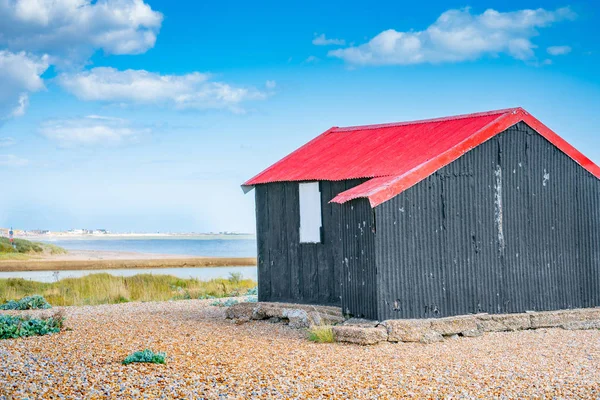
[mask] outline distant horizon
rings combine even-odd
[[[103,229],[86,230],[89,232],[72,232],[72,230],[58,230],[60,231],[41,229],[21,229],[12,227],[15,236],[20,233],[27,233],[31,236],[42,235],[48,235],[59,234],[76,236],[74,235],[87,236],[134,235],[173,235],[182,236],[197,235],[202,236],[206,235],[219,236],[255,236],[255,233],[251,232],[222,231],[218,232],[185,232],[163,231],[156,231],[152,232],[142,231],[116,231],[106,230],[106,233],[94,233],[91,231],[97,231]],[[0,227],[0,234],[6,234],[11,227]]]

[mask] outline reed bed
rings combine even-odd
[[[192,278],[188,279],[183,279],[168,275],[141,274],[128,277],[113,276],[107,273],[99,273],[77,278],[68,278],[49,283],[31,281],[19,278],[0,279],[0,303],[33,295],[42,295],[51,305],[58,306],[113,304],[134,301],[163,301],[170,300],[216,298],[243,295],[256,286],[256,282],[250,279],[244,279],[238,274],[232,274],[228,279],[215,279],[204,281]]]

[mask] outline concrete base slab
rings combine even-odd
[[[386,341],[391,342],[409,342],[432,343],[458,337],[477,337],[489,332],[499,332],[546,328],[560,328],[568,330],[593,329],[600,329],[600,308],[578,309],[507,314],[479,314],[430,319],[389,320],[381,322],[352,318],[346,321],[339,307],[334,307],[281,303],[239,303],[226,309],[226,317],[237,321],[268,320],[286,323],[292,328],[308,328],[321,325],[334,325],[333,330],[336,341],[365,345],[371,345]]]

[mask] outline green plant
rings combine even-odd
[[[126,357],[122,362],[122,364],[127,365],[133,363],[144,363],[165,364],[166,353],[160,352],[156,353],[148,349],[144,349],[146,350],[136,352]]]
[[[248,289],[246,293],[247,296],[257,296],[258,294],[258,287],[253,287],[255,288]]]
[[[235,284],[239,284],[242,280],[243,277],[241,273],[237,272],[231,272],[230,274],[229,272],[229,277],[228,279],[230,283]]]
[[[229,297],[232,292],[237,291],[242,294],[256,286],[256,281],[245,279],[236,284],[232,284],[229,280],[220,278],[207,281],[203,281],[196,279],[183,279],[167,275],[142,274],[126,277],[116,276],[105,273],[93,274],[78,278],[72,278],[58,279],[54,282],[37,282],[19,278],[0,279],[0,304],[10,299],[16,299],[37,294],[41,295],[54,306],[111,304],[129,301],[162,301],[186,299],[218,298]]]
[[[24,316],[0,315],[0,339],[9,339],[33,336],[45,335],[59,332],[63,326],[64,318],[59,311],[52,316],[38,319]]]
[[[0,304],[0,310],[19,310],[42,309],[47,309],[52,307],[46,300],[43,296],[38,295],[34,295],[25,297],[19,300],[10,300],[4,304]]]
[[[23,239],[14,238],[14,248],[9,239],[5,237],[0,237],[0,253],[15,254],[13,253],[26,254],[37,254],[46,252],[52,254],[63,254],[67,252],[66,250],[56,245],[38,242],[34,242]]]
[[[212,306],[225,307],[229,307],[239,303],[239,301],[235,299],[226,299],[228,300],[220,301],[218,300],[211,303]]]
[[[318,325],[312,327],[308,329],[308,340],[319,343],[331,343],[335,342],[332,326],[326,325]]]

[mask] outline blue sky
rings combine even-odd
[[[102,1],[67,0],[31,2],[8,0],[0,3],[0,169],[0,226],[31,229],[105,228],[116,231],[254,231],[254,194],[243,195],[239,184],[329,127],[418,119],[517,106],[524,107],[595,161],[600,164],[600,49],[598,44],[600,8],[597,2],[513,1],[415,3],[305,2],[180,2],[128,0]]]

